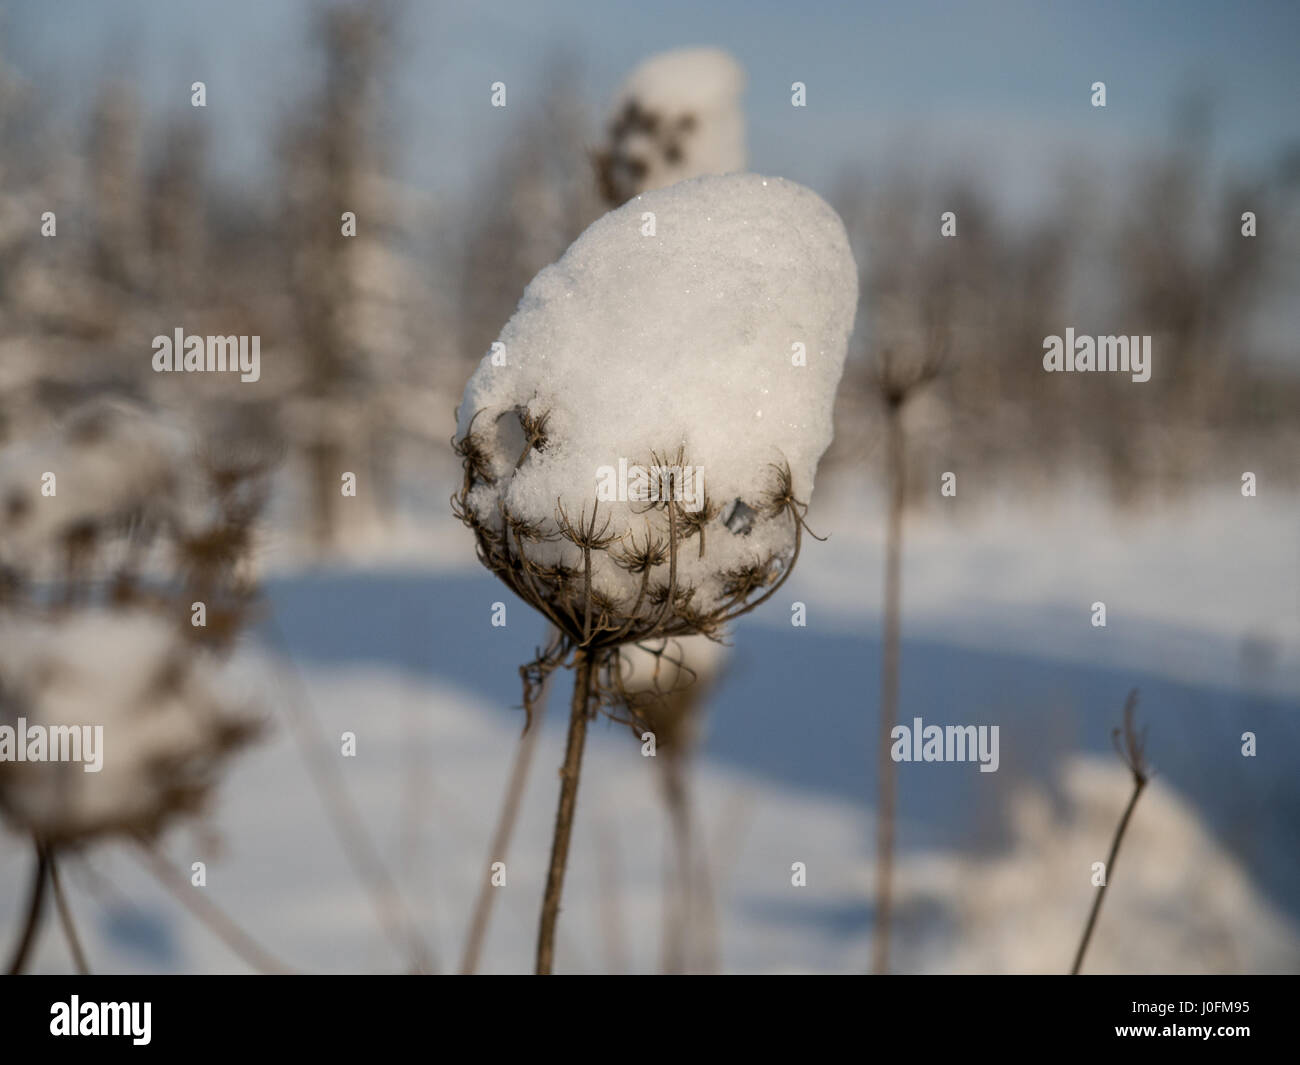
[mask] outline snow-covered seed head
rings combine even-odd
[[[84,610],[50,622],[8,616],[0,621],[0,813],[12,826],[51,846],[78,845],[107,835],[151,839],[175,819],[201,811],[225,759],[260,731],[250,700],[230,695],[230,685],[212,656],[182,639],[176,624],[140,610]],[[24,761],[18,761],[17,746],[23,745]]]
[[[157,526],[172,517],[177,484],[178,434],[137,406],[121,399],[97,399],[74,410],[57,426],[37,439],[0,449],[0,564],[29,573],[52,561],[61,566],[67,553],[79,549],[89,553],[104,537]]]
[[[601,684],[602,693],[613,693],[611,712],[615,716],[625,712],[636,730],[647,729],[655,735],[657,747],[674,753],[688,751],[696,741],[700,715],[696,712],[714,684],[726,658],[727,646],[704,636],[690,636],[678,638],[648,641],[622,648],[617,657],[611,657]]]
[[[122,606],[152,604],[169,617],[199,599],[207,606],[207,627],[188,631],[211,646],[225,644],[246,621],[252,597],[255,525],[266,498],[269,473],[279,457],[274,442],[255,432],[235,443],[186,432],[166,418],[120,398],[100,398],[77,408],[47,434],[0,449],[0,606],[40,612],[99,602]]]
[[[856,270],[840,218],[813,192],[781,179],[735,174],[699,178],[645,194],[594,223],[557,262],[536,276],[501,336],[506,359],[486,355],[464,391],[454,443],[464,462],[464,481],[452,504],[476,535],[480,559],[557,627],[568,647],[611,648],[636,641],[694,634],[718,635],[725,622],[757,605],[787,577],[800,548],[817,462],[832,438],[831,416],[857,300]]]
[[[744,116],[740,106],[746,78],[740,65],[726,52],[711,48],[688,48],[661,53],[646,60],[635,69],[618,92],[608,123],[607,142],[594,158],[601,195],[615,207],[636,195],[697,176],[737,172],[746,167]]]

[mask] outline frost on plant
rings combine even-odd
[[[507,359],[485,357],[464,392],[455,442],[465,473],[453,506],[475,534],[481,561],[552,622],[559,635],[525,671],[526,707],[542,678],[577,648],[596,653],[603,693],[615,688],[613,649],[629,643],[696,634],[718,638],[727,622],[769,598],[787,577],[800,551],[817,462],[831,440],[831,413],[857,299],[856,270],[839,216],[811,191],[781,179],[738,174],[698,178],[639,197],[593,224],[560,260],[536,276],[500,337]],[[602,474],[621,465],[667,471],[654,498],[614,498],[601,490]],[[792,364],[794,344],[806,345],[806,365]],[[655,215],[655,236],[645,236],[644,214]]]
[[[598,182],[605,201],[618,206],[636,194],[707,174],[726,174],[746,168],[744,116],[740,104],[746,78],[738,63],[726,52],[711,48],[690,48],[666,52],[650,57],[635,69],[620,88],[609,119],[606,145],[594,156]]]

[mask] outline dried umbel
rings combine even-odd
[[[127,542],[142,549],[148,546],[161,528],[174,520],[179,478],[178,462],[179,434],[133,403],[107,398],[94,400],[71,411],[62,422],[38,437],[0,449],[0,566],[33,579],[69,583],[94,576],[92,562],[112,541]]]
[[[223,761],[258,732],[258,721],[248,698],[234,697],[213,656],[181,638],[178,627],[142,610],[79,610],[58,621],[6,618],[0,621],[0,811],[10,825],[47,847],[63,848],[110,836],[151,841],[171,820],[201,810]]]
[[[622,204],[635,195],[705,174],[723,174],[743,170],[746,165],[744,119],[740,104],[746,78],[738,63],[725,52],[710,47],[673,50],[650,57],[638,66],[619,89],[608,123],[606,143],[594,156],[598,186],[604,199],[614,207]]]
[[[728,652],[727,646],[702,636],[689,636],[626,646],[621,650],[616,674],[611,668],[608,689],[617,697],[610,714],[626,713],[632,727],[654,733],[657,754],[664,751],[671,757],[689,755],[699,739],[700,709],[718,677]]]
[[[530,712],[545,677],[579,648],[593,657],[599,669],[594,682],[604,704],[616,707],[628,706],[617,653],[621,647],[698,634],[720,640],[726,624],[771,598],[788,577],[801,550],[806,504],[793,496],[788,466],[771,466],[762,514],[774,521],[784,521],[786,537],[777,535],[749,546],[733,564],[720,560],[711,573],[706,565],[715,561],[706,548],[705,528],[717,537],[733,536],[713,505],[711,520],[696,521],[673,500],[649,508],[640,515],[642,529],[615,535],[612,508],[596,501],[573,518],[557,500],[554,522],[529,523],[501,507],[499,524],[481,519],[464,492],[452,499],[457,513],[476,534],[479,560],[553,624],[556,634],[550,645],[524,669],[524,707]],[[612,565],[626,574],[627,582],[607,579]]]
[[[125,400],[104,397],[75,408],[55,427],[38,437],[0,449],[0,608],[46,611],[91,605],[149,605],[172,617],[198,599],[206,604],[209,622],[200,634],[210,643],[230,635],[244,622],[252,589],[250,566],[255,526],[264,505],[269,474],[279,455],[275,443],[259,433],[220,433],[221,444],[206,446],[157,413]]]
[[[615,688],[622,709],[638,734],[642,753],[647,754],[646,741],[652,741],[655,767],[671,832],[671,843],[665,861],[662,972],[708,971],[712,967],[716,948],[714,922],[706,916],[712,911],[707,859],[701,851],[692,809],[689,766],[701,737],[704,705],[721,673],[729,649],[701,635],[624,647],[620,653]]]
[[[561,259],[534,278],[509,324],[465,389],[454,444],[465,471],[452,508],[475,535],[479,560],[552,623],[554,638],[522,671],[528,715],[549,672],[570,662],[577,676],[561,802],[538,952],[538,971],[548,971],[586,719],[596,705],[633,712],[621,683],[620,648],[685,636],[722,637],[726,624],[772,597],[789,576],[803,546],[804,519],[818,461],[831,439],[831,412],[857,303],[856,270],[840,219],[816,194],[781,179],[737,174],[700,178],[646,194],[595,222]]]
[[[748,174],[701,178],[646,195],[595,223],[558,262],[535,278],[502,336],[505,361],[487,355],[465,391],[455,443],[465,472],[452,506],[476,536],[480,560],[552,623],[559,635],[526,671],[529,706],[535,683],[579,647],[596,657],[599,688],[608,693],[613,651],[624,644],[695,634],[719,637],[727,623],[768,599],[789,575],[803,543],[805,513],[818,459],[830,440],[830,413],[855,309],[856,272],[839,219],[819,198],[795,184]],[[644,213],[656,218],[656,235],[643,235]]]
[[[146,607],[165,617],[188,619],[192,603],[203,602],[206,621],[202,627],[184,626],[185,633],[211,647],[226,646],[248,620],[255,589],[252,566],[256,526],[265,502],[270,473],[279,455],[276,443],[259,433],[222,431],[219,444],[206,445],[145,408],[119,399],[98,399],[76,409],[45,435],[0,450],[0,608],[47,617],[90,606]]]
[[[47,435],[0,451],[0,526],[5,534],[5,593],[0,602],[0,811],[47,853],[109,834],[151,840],[168,820],[200,809],[222,761],[258,731],[242,699],[229,697],[219,658],[249,619],[256,591],[248,565],[273,453],[262,445],[228,444],[212,449],[187,444],[186,434],[144,408],[121,399],[100,399],[76,409]],[[59,759],[93,744],[96,734],[104,738],[94,772],[85,771],[90,756]],[[56,736],[61,746],[27,759],[29,738],[37,755]]]

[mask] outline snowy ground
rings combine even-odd
[[[344,764],[347,779],[444,968],[455,963],[515,733],[499,714],[453,687],[407,681],[384,669],[321,667],[295,696],[309,697],[333,735],[349,728],[358,734],[358,757]],[[1069,763],[1063,810],[1032,790],[1016,796],[1014,845],[1006,851],[975,858],[949,851],[910,851],[900,870],[899,968],[910,971],[1063,971],[1090,902],[1089,866],[1103,851],[1126,794],[1125,774],[1108,760],[1084,759]],[[868,956],[869,823],[855,804],[772,783],[760,775],[711,766],[700,776],[697,793],[716,892],[722,966],[729,971],[847,972],[862,969]],[[311,971],[386,971],[403,965],[378,932],[373,910],[342,856],[286,728],[240,765],[228,780],[214,818],[215,839],[174,838],[166,849],[179,869],[198,859],[208,863],[206,893],[287,965]],[[1156,783],[1142,801],[1091,956],[1092,971],[1189,971],[1294,970],[1300,948],[1295,923],[1281,915],[1198,824],[1194,813],[1167,785]],[[623,734],[598,731],[588,755],[559,949],[561,971],[654,970],[659,959],[662,821],[652,763]],[[240,971],[245,968],[223,945],[189,918],[126,851],[105,850],[67,866],[73,899],[95,967],[115,971]],[[485,971],[524,971],[529,967],[553,804],[561,737],[554,729],[544,737],[487,948]],[[0,920],[15,921],[25,858],[6,847]],[[67,969],[67,951],[51,927],[37,958],[41,972]],[[791,886],[791,864],[807,865],[807,887]]]
[[[1013,508],[915,519],[907,550],[903,719],[1000,724],[1002,767],[992,775],[965,764],[901,766],[899,900],[896,968],[908,971],[1063,972],[1091,902],[1090,863],[1102,859],[1129,787],[1107,739],[1129,687],[1139,686],[1158,777],[1139,803],[1090,956],[1090,971],[1294,971],[1300,968],[1298,677],[1294,509],[1224,493],[1131,521],[1066,497],[1038,502],[1029,525]],[[243,662],[273,692],[273,738],[231,767],[208,831],[170,837],[165,848],[178,869],[206,860],[209,896],[290,966],[313,971],[387,971],[401,968],[336,840],[287,724],[291,700],[311,705],[331,737],[355,731],[359,755],[336,762],[444,970],[455,966],[518,729],[516,668],[540,636],[538,621],[475,567],[463,529],[426,530],[400,553],[385,545],[387,564],[316,573],[294,568],[273,541],[268,552],[271,617]],[[726,971],[860,972],[869,959],[874,733],[878,652],[879,551],[877,502],[865,496],[825,492],[809,520],[832,539],[807,551],[789,593],[738,628],[731,668],[714,704],[694,795],[715,887],[721,966]],[[586,761],[556,966],[562,971],[655,971],[659,961],[664,823],[652,763],[625,731],[596,727]],[[177,905],[124,849],[102,848],[67,864],[67,877],[93,965],[104,971],[243,971],[246,967]],[[530,967],[561,752],[560,713],[550,715],[485,956],[485,971],[522,972]],[[29,858],[9,836],[0,850],[0,929],[14,926],[21,905]],[[40,971],[67,970],[68,954],[51,923],[36,959]],[[808,629],[789,627],[789,602],[808,603]],[[490,603],[508,601],[509,626],[490,628]],[[1259,757],[1241,758],[1240,733],[1257,732]],[[1091,628],[1089,605],[1106,600],[1108,628]],[[807,863],[807,887],[791,886],[793,862]]]
[[[1117,666],[1186,681],[1293,697],[1300,693],[1300,553],[1294,549],[1300,506],[1289,491],[1245,499],[1231,478],[1180,499],[1130,513],[1107,507],[1096,484],[1067,480],[1056,494],[1020,497],[1005,491],[979,496],[963,483],[958,496],[908,518],[903,568],[907,629],[963,646]],[[875,485],[842,474],[821,479],[809,518],[813,529],[830,540],[807,549],[782,599],[815,605],[808,626],[858,633],[877,626],[882,595],[883,501]],[[458,475],[446,465],[421,486],[425,510],[385,525],[358,520],[342,542],[345,566],[371,572],[479,573],[470,538],[444,505]],[[270,536],[264,558],[269,575],[309,570],[302,547],[282,535]],[[1107,603],[1107,629],[1090,626],[1091,603]],[[786,625],[789,607],[757,615],[774,625]],[[291,497],[282,497],[286,510],[299,506]]]

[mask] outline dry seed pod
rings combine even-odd
[[[744,170],[746,163],[744,118],[741,103],[746,78],[739,64],[726,52],[711,48],[685,48],[658,54],[642,62],[625,81],[616,97],[608,123],[606,144],[594,157],[597,179],[603,198],[612,205],[619,206],[635,195],[705,174],[724,174]]]
[[[748,174],[700,178],[646,194],[599,220],[553,265],[534,278],[500,340],[504,347],[484,357],[459,406],[456,442],[466,473],[453,505],[477,535],[480,559],[560,630],[568,646],[600,648],[667,636],[719,633],[727,621],[757,604],[787,576],[801,544],[805,509],[819,459],[831,439],[831,412],[858,298],[856,270],[839,217],[818,196],[791,182]]]
[[[248,700],[233,694],[214,657],[183,640],[175,624],[142,610],[84,610],[52,622],[10,617],[0,621],[0,748],[24,745],[24,761],[17,761],[17,750],[4,750],[0,763],[0,813],[16,828],[51,846],[76,845],[107,836],[153,839],[170,821],[203,809],[224,759],[255,736],[260,726]],[[62,753],[78,755],[79,760],[50,761],[56,741]],[[31,754],[42,752],[45,760],[30,760]]]

